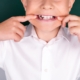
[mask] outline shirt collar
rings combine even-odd
[[[57,38],[57,39],[62,38],[66,39],[69,43],[70,39],[68,32],[69,33],[67,28],[65,27],[66,28],[61,27],[58,33]],[[37,38],[38,38],[38,37],[34,28],[32,24],[30,24],[25,28],[27,28],[25,33],[25,37],[31,36]]]
[[[62,28],[64,27],[61,27],[58,33],[57,37],[61,37],[65,39],[69,42],[70,42],[70,36],[68,28],[66,27]]]

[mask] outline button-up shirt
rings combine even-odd
[[[2,68],[5,72],[7,80],[80,80],[80,43],[77,36],[72,35],[70,34],[68,29],[66,28],[60,28],[60,29],[57,36],[56,37],[52,39],[47,43],[43,40],[39,39],[33,26],[31,24],[26,27],[27,28],[23,39],[19,42],[16,42],[13,40],[0,41],[0,68]]]

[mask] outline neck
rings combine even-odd
[[[36,31],[38,38],[43,40],[47,42],[48,42],[52,39],[56,37],[59,31],[60,27],[56,28],[55,30],[47,32],[41,31],[37,29],[36,30]]]

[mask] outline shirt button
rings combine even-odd
[[[45,72],[47,72],[47,69],[44,69]]]

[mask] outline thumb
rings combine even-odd
[[[37,17],[33,15],[28,15],[26,16],[19,16],[15,17],[15,21],[16,20],[20,22],[24,22],[27,21],[31,19],[35,19]]]

